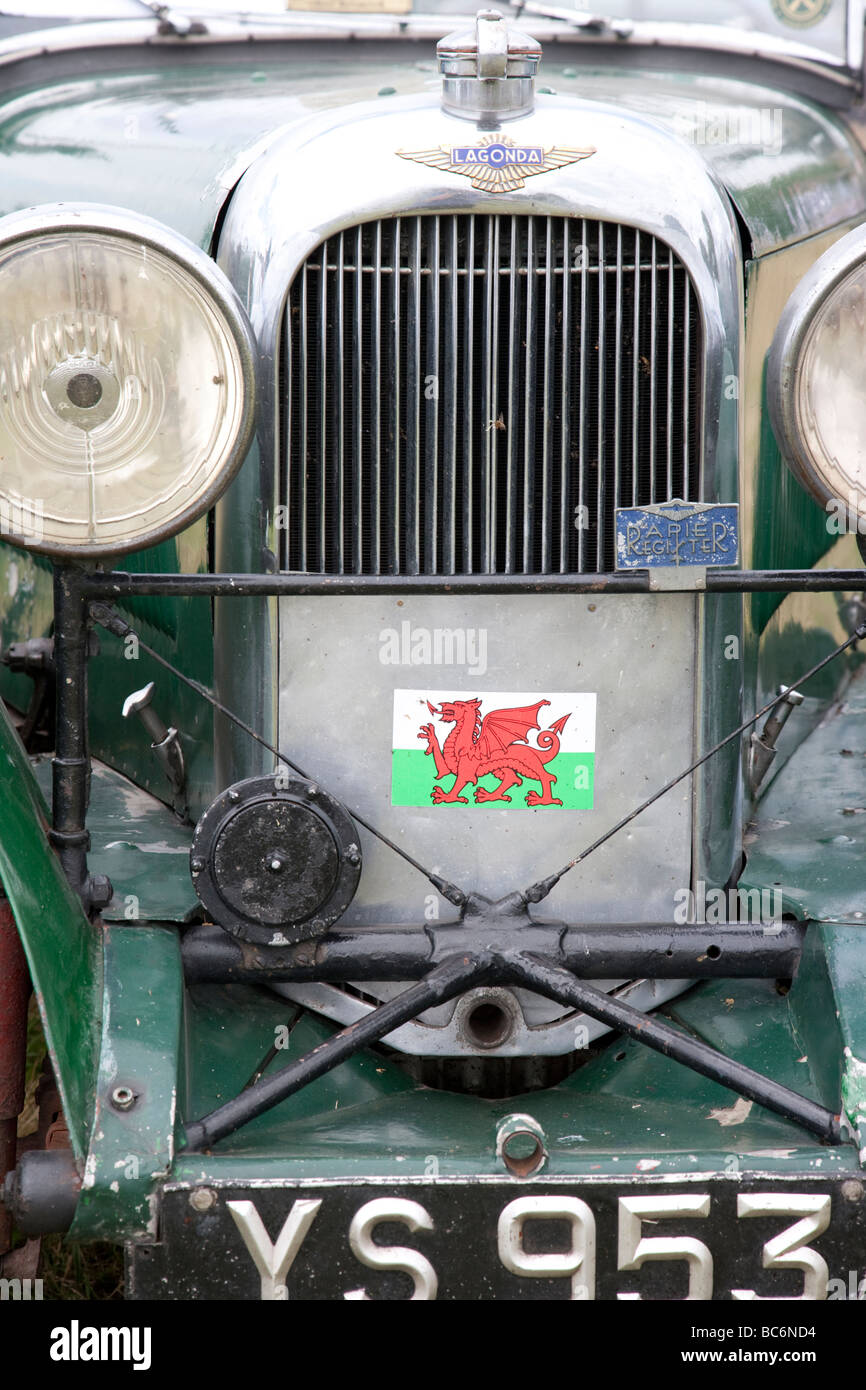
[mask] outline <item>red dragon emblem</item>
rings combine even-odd
[[[546,768],[560,751],[560,736],[569,717],[567,713],[538,735],[536,747],[527,742],[529,730],[539,728],[538,711],[551,701],[543,699],[531,706],[493,710],[482,718],[480,714],[481,699],[444,702],[437,708],[427,700],[429,711],[454,727],[440,747],[433,723],[421,726],[418,738],[427,741],[426,754],[434,757],[437,782],[451,774],[455,778],[452,788],[446,793],[441,786],[433,786],[431,793],[433,804],[456,803],[468,804],[468,798],[459,793],[489,773],[501,779],[492,791],[476,785],[474,797],[476,803],[512,800],[507,792],[526,778],[541,782],[542,793],[530,789],[524,798],[527,806],[562,805],[562,801],[552,797],[552,787],[558,778]]]

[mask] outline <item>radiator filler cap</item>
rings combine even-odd
[[[495,127],[501,121],[529,114],[534,108],[534,80],[541,57],[541,45],[528,35],[511,27],[498,10],[478,10],[473,28],[454,31],[438,42],[437,51],[443,80],[442,95],[443,109],[449,114],[477,122],[484,127]]]

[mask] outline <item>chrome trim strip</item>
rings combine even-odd
[[[414,331],[407,339],[406,370],[406,442],[404,471],[408,526],[406,532],[405,564],[402,568],[408,575],[422,572],[420,513],[420,422],[419,415],[423,398],[421,376],[421,315],[419,311],[423,293],[421,267],[421,219],[416,215],[409,224],[409,273],[407,277],[406,312],[402,317],[395,314],[395,332],[399,319],[414,325]],[[399,431],[399,418],[394,425]],[[399,247],[397,263],[399,268]]]
[[[491,500],[493,493],[492,473],[494,466],[496,403],[495,397],[497,342],[496,279],[498,272],[498,223],[490,218],[486,221],[483,259],[483,305],[482,312],[483,338],[489,349],[484,355],[482,385],[482,417],[484,424],[480,462],[481,504],[483,523],[480,546],[479,567],[483,573],[491,569],[491,555],[494,536],[494,524],[491,517]]]
[[[651,499],[653,503],[662,499],[657,498],[655,486],[656,472],[656,409],[657,395],[656,372],[657,318],[658,290],[657,275],[657,244],[653,240],[651,248],[651,258],[650,281],[651,285],[650,302],[650,348],[649,357],[650,423],[649,460],[651,483]]]
[[[153,51],[232,44],[260,44],[279,41],[352,40],[404,41],[408,39],[438,40],[454,28],[456,14],[350,15],[292,12],[270,18],[261,15],[233,20],[220,13],[196,12],[195,18],[206,23],[207,33],[182,36],[159,33],[159,17],[123,20],[89,21],[12,36],[0,42],[0,67],[24,61],[85,50],[91,53],[116,47],[147,48]],[[783,65],[792,79],[800,75],[842,90],[860,90],[861,76],[856,38],[852,44],[851,62],[846,64],[796,41],[714,25],[635,21],[627,40],[577,31],[569,24],[532,16],[527,6],[520,24],[543,44],[572,45],[590,55],[604,49],[623,52],[670,50],[675,61],[678,53],[702,52],[731,58],[731,62],[756,60]],[[856,33],[856,18],[849,19],[849,36]],[[471,9],[464,17],[471,22]]]
[[[598,313],[598,336],[596,345],[598,361],[597,440],[598,453],[596,473],[597,513],[599,521],[597,532],[597,567],[603,567],[600,557],[603,535],[603,525],[608,469],[606,433],[604,427],[604,410],[606,390],[606,368],[605,335],[607,260],[607,250],[605,242],[605,223],[600,223],[598,227],[598,246],[599,250],[597,279]],[[581,455],[581,466],[586,467],[586,459]]]
[[[394,447],[393,491],[386,521],[387,531],[386,544],[390,554],[390,572],[397,573],[400,568],[400,547],[397,523],[399,515],[399,484],[401,465],[401,446],[400,423],[402,387],[401,349],[400,338],[401,310],[400,243],[404,218],[397,217],[394,226],[391,271],[391,308],[393,371],[392,377],[394,398],[390,426],[393,431]]]
[[[373,467],[371,484],[375,498],[381,497],[381,481],[380,466],[382,429],[381,410],[382,314],[382,227],[380,222],[375,229],[375,265],[372,315],[374,351],[373,359],[375,375],[375,414],[373,420]],[[377,573],[381,569],[382,561],[381,506],[376,506],[373,526],[372,551]]]
[[[442,470],[442,563],[444,572],[453,573],[456,563],[456,533],[457,499],[456,491],[458,422],[457,417],[457,360],[456,347],[459,318],[459,304],[457,288],[458,242],[456,220],[452,219],[447,245],[446,262],[447,305],[446,310],[447,327],[445,337],[446,413],[443,423],[444,443]]]
[[[522,519],[522,554],[521,569],[525,573],[530,571],[531,539],[535,529],[535,492],[534,485],[535,463],[535,400],[531,385],[534,381],[534,375],[530,370],[530,355],[533,350],[537,328],[537,315],[536,278],[537,260],[534,219],[531,215],[527,220],[526,280],[527,289],[526,302],[524,353],[525,366],[524,371],[524,477]]]
[[[469,283],[467,290],[465,320],[466,361],[463,386],[463,395],[467,416],[467,427],[463,438],[468,441],[473,437],[474,404],[473,373],[474,315],[474,296],[471,288],[474,283],[475,267],[475,217],[470,213],[466,260]],[[468,482],[470,475],[469,470],[464,470],[464,514],[462,570],[471,574],[475,568],[472,542],[474,531],[473,495],[471,486]]]
[[[319,292],[319,319],[322,326],[320,342],[320,380],[319,425],[320,441],[327,437],[327,397],[323,388],[328,379],[328,348],[327,331],[328,279],[326,271],[328,248],[327,243],[323,243],[321,250],[321,262]],[[321,565],[325,551],[328,516],[328,480],[326,462],[326,453],[323,446],[320,450],[320,471],[319,492],[320,504],[318,514],[317,562]]]
[[[689,437],[691,425],[689,409],[690,405],[689,376],[691,366],[690,315],[692,289],[690,279],[685,276],[684,333],[684,342],[683,359],[684,363],[683,404],[684,423],[683,428],[683,447],[684,451],[683,470],[686,485],[683,498],[690,501],[688,464],[689,452]]]
[[[513,432],[509,430],[506,439],[506,542],[505,573],[514,573],[517,569],[516,517],[518,510],[518,481],[514,445]],[[509,362],[516,362],[517,308],[518,286],[517,251],[517,235],[518,219],[511,215],[509,275],[510,280],[509,317]],[[514,419],[516,395],[515,371],[510,371],[508,382],[508,419]]]
[[[632,389],[632,488],[631,505],[635,505],[637,498],[637,485],[639,454],[639,443],[638,428],[640,393],[639,353],[636,349],[633,358]],[[641,233],[638,229],[635,234],[634,295],[634,314],[633,335],[636,346],[640,341],[640,322]]]
[[[340,570],[345,568],[344,543],[345,470],[344,443],[344,417],[345,413],[343,364],[344,360],[344,324],[345,320],[344,295],[345,258],[344,254],[345,232],[340,231],[337,244],[336,309],[336,366],[337,388],[335,395],[336,427],[336,492],[335,507],[336,515],[334,528],[336,539]]]
[[[581,305],[580,314],[579,401],[578,460],[585,458],[585,442],[587,357],[586,353],[588,276],[584,273],[581,277],[580,299]],[[585,544],[586,527],[580,526],[578,538],[578,566],[581,573],[586,567]],[[585,269],[588,265],[587,224],[585,216],[581,221],[581,262]],[[579,490],[580,520],[584,516],[586,504],[585,481],[585,473],[583,468],[579,466]]]
[[[621,486],[621,398],[622,374],[620,367],[622,360],[622,292],[623,288],[622,225],[617,223],[615,302],[615,339],[614,360],[616,364],[616,372],[614,386],[614,419],[613,500],[615,508],[622,505]],[[671,418],[670,413],[668,417],[669,425]]]
[[[560,554],[559,569],[561,573],[566,572],[567,560],[567,538],[570,533],[569,501],[570,489],[568,485],[571,475],[571,416],[563,406],[560,466],[562,481],[560,492]],[[567,272],[572,263],[571,236],[571,223],[566,218],[563,230],[563,264],[561,313],[563,341],[568,341],[571,331],[571,275]],[[563,403],[570,399],[571,387],[571,354],[562,351],[561,398]]]
[[[424,319],[428,326],[427,339],[427,355],[423,397],[419,408],[423,410],[427,397],[427,388],[431,378],[437,390],[441,342],[442,269],[441,264],[441,225],[438,216],[432,221],[432,236],[433,246],[428,290],[429,312]],[[426,567],[433,573],[439,572],[438,557],[440,538],[440,524],[439,469],[435,466],[440,453],[438,412],[433,411],[433,427],[426,432],[424,477],[425,481],[424,511],[430,538],[430,551]]]
[[[353,403],[352,435],[357,483],[355,492],[349,502],[352,513],[352,572],[361,574],[363,568],[364,534],[364,515],[363,500],[366,490],[363,463],[364,453],[363,449],[364,431],[363,406],[361,387],[363,356],[361,341],[352,343]],[[355,237],[355,279],[354,283],[355,301],[355,330],[363,321],[362,228],[357,227]]]
[[[309,408],[307,375],[304,371],[301,375],[301,463],[299,481],[303,491],[303,516],[301,520],[301,540],[300,547],[304,565],[308,564],[307,531],[304,519],[307,513],[306,501],[307,481],[305,462],[308,452],[308,412]],[[308,268],[305,263],[303,268],[301,292],[301,334],[300,351],[304,361],[307,357],[307,336]]]
[[[667,497],[671,497],[673,485],[672,449],[673,443],[670,425],[673,418],[673,377],[674,355],[674,258],[669,248],[667,269],[668,289],[668,318],[666,379],[667,389],[667,442],[666,459]]]
[[[546,573],[551,571],[551,500],[552,482],[551,475],[550,438],[553,407],[553,390],[554,360],[552,345],[555,340],[552,301],[554,277],[553,254],[552,219],[548,218],[546,222],[544,300],[544,366],[542,448],[541,569]]]
[[[848,0],[847,13],[847,65],[848,70],[858,74],[862,74],[864,59],[864,28],[866,28],[866,3],[862,0]]]

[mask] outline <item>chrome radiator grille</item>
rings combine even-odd
[[[612,223],[560,216],[450,215],[404,217],[369,223],[335,234],[311,254],[291,284],[281,351],[281,501],[286,508],[281,567],[302,572],[416,574],[593,572],[614,569],[614,507],[699,496],[702,335],[697,301],[685,268],[669,248],[648,233]]]

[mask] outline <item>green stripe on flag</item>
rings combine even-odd
[[[447,793],[453,787],[454,777],[450,774],[436,782],[433,758],[422,750],[394,749],[392,753],[392,805],[430,807],[432,803],[431,791],[438,784]],[[549,767],[557,779],[552,788],[552,795],[562,801],[564,809],[592,810],[593,802],[595,753],[589,752],[574,753],[560,752]],[[529,790],[541,793],[541,782],[526,777],[522,786],[512,786],[508,792],[512,807],[526,809],[525,796]],[[499,783],[499,778],[489,774],[479,780],[479,786],[492,791]],[[470,783],[463,794],[473,806],[475,785]],[[478,804],[502,809],[508,803],[499,800]]]

